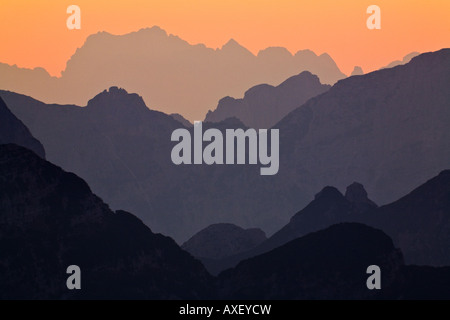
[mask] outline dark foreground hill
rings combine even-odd
[[[211,277],[197,260],[178,247],[172,239],[154,233],[132,214],[122,211],[112,212],[89,188],[85,182],[73,174],[65,172],[25,148],[10,144],[0,146],[0,299],[243,299],[450,299],[450,268],[440,268],[405,266],[400,250],[396,249],[391,239],[384,232],[356,223],[339,224],[294,240],[266,253],[242,262],[236,268],[225,271],[217,278]],[[67,266],[76,265],[81,268],[81,290],[67,290]],[[369,290],[366,285],[368,275],[366,271],[371,264],[381,268],[381,290]]]
[[[219,277],[221,295],[227,298],[242,299],[362,299],[373,298],[380,292],[369,290],[366,285],[367,276],[366,271],[369,265],[378,265],[382,271],[382,288],[389,288],[399,275],[400,268],[403,264],[403,259],[400,251],[396,250],[391,239],[382,232],[366,226],[357,224],[340,224],[295,240],[264,254],[242,262],[236,268],[223,272]]]
[[[93,194],[87,184],[72,173],[68,173],[21,147],[9,144],[0,146],[0,299],[187,299],[214,298],[209,275],[200,263],[178,247],[172,239],[154,233],[132,214],[122,211],[112,212],[104,202]],[[82,289],[71,291],[66,288],[66,268],[71,265],[78,265],[81,269]]]
[[[219,297],[229,299],[276,299],[320,299],[446,299],[450,298],[450,268],[440,268],[409,266],[404,265],[401,252],[395,248],[391,239],[382,231],[357,223],[345,223],[336,225],[292,241],[269,252],[244,261],[234,268],[221,273],[218,278]],[[380,268],[381,289],[368,290],[367,281],[371,273],[367,274],[368,267],[375,265]]]

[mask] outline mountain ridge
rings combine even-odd
[[[237,99],[228,96],[220,99],[218,105],[214,111],[209,110],[205,117],[204,121],[217,122],[233,116],[238,118],[247,126],[253,128],[270,128],[274,125],[290,112],[300,106],[312,97],[322,94],[328,90],[330,86],[321,84],[319,78],[307,71],[304,71],[299,74],[291,77],[285,80],[277,86],[273,86],[268,84],[260,84],[249,89],[245,92],[243,98]]]
[[[300,52],[290,56],[274,56],[268,57],[255,55],[234,41],[230,41],[221,48],[215,49],[209,48],[204,45],[194,45],[176,36],[170,35],[159,27],[148,28],[122,35],[115,35],[105,32],[101,32],[88,36],[83,46],[77,49],[67,62],[66,67],[59,78],[55,78],[38,71],[24,70],[6,66],[0,67],[0,89],[9,90],[25,94],[47,103],[86,105],[87,100],[105,88],[116,86],[125,88],[130,92],[140,92],[149,107],[168,113],[179,113],[191,121],[202,119],[209,108],[225,95],[240,96],[244,90],[259,83],[268,83],[275,84],[292,75],[307,70],[319,76],[323,82],[333,83],[345,76],[339,69],[329,55]]]

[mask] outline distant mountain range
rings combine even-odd
[[[331,84],[346,77],[339,69],[331,57],[325,53],[319,56],[308,50],[299,51],[293,55],[284,48],[268,48],[259,52],[256,56],[232,39],[219,49],[208,48],[201,44],[192,45],[176,36],[168,34],[157,26],[124,35],[114,35],[102,32],[89,36],[83,46],[77,50],[68,62],[60,78],[52,77],[42,68],[31,70],[0,64],[0,89],[10,90],[27,95],[48,103],[71,104],[85,105],[89,99],[102,90],[111,86],[119,86],[142,95],[148,106],[166,113],[180,113],[191,121],[203,119],[206,112],[214,106],[220,98],[228,95],[239,97],[250,87],[263,83],[277,85],[287,78],[306,70],[319,76],[322,83]]]
[[[404,264],[401,251],[396,249],[391,239],[381,231],[356,223],[338,224],[293,240],[270,251],[242,262],[235,268],[225,271],[215,278],[210,276],[199,262],[182,250],[169,238],[154,233],[132,214],[122,211],[112,212],[102,200],[93,194],[87,184],[75,175],[66,172],[41,158],[31,151],[13,144],[2,144],[0,148],[0,249],[0,296],[1,300],[18,299],[211,299],[443,299],[450,299],[450,267],[440,268],[409,266]],[[370,290],[366,287],[367,269],[371,265],[378,265],[381,271],[381,290]],[[67,266],[78,265],[81,271],[81,290],[67,290]]]
[[[430,177],[447,168],[450,161],[450,132],[447,128],[450,121],[450,93],[447,89],[450,83],[450,49],[444,49],[437,52],[424,54],[412,59],[408,64],[342,80],[324,93],[311,99],[290,113],[273,127],[280,129],[280,170],[276,176],[261,177],[257,166],[241,165],[208,166],[204,165],[174,166],[169,158],[173,144],[170,140],[171,132],[183,125],[166,114],[149,110],[139,96],[114,87],[90,100],[86,108],[74,106],[46,105],[23,95],[2,91],[0,95],[14,114],[29,127],[31,133],[43,143],[50,161],[84,178],[96,193],[117,210],[123,209],[134,213],[155,231],[170,235],[181,243],[206,226],[220,222],[233,223],[244,228],[259,227],[270,235],[286,225],[293,213],[306,206],[315,193],[328,184],[341,190],[355,180],[363,183],[375,203],[382,205],[398,199]],[[220,129],[246,127],[235,117],[218,123],[204,123],[204,128],[215,127]]]
[[[309,234],[343,222],[360,222],[381,229],[393,239],[395,246],[401,249],[407,264],[442,266],[450,266],[450,239],[448,230],[450,229],[450,170],[445,170],[397,201],[387,205],[379,207],[369,199],[362,185],[354,183],[348,187],[345,196],[333,187],[324,187],[308,205],[293,216],[289,223],[259,245],[245,252],[238,253],[220,258],[213,258],[213,252],[207,258],[192,253],[200,259],[212,274],[217,274],[228,268],[233,267],[242,261],[255,256],[260,255],[282,246],[291,241]],[[208,246],[209,242],[198,241],[197,248]]]
[[[254,128],[270,128],[274,125],[290,112],[299,107],[311,98],[327,91],[331,87],[328,85],[322,85],[318,77],[307,71],[301,73],[286,80],[277,87],[265,84],[258,85],[248,90],[242,99],[235,99],[231,97],[225,97],[220,100],[216,109],[207,113],[204,121],[215,122],[219,122],[231,117],[235,117],[241,120],[247,127]]]
[[[265,241],[255,247],[243,252],[218,258],[214,258],[214,253],[206,257],[191,252],[194,256],[200,259],[207,268],[211,274],[216,275],[222,271],[235,266],[241,261],[268,252],[293,240],[306,235],[329,227],[338,223],[368,220],[367,212],[378,207],[367,196],[365,189],[361,184],[354,183],[348,187],[345,196],[334,187],[328,186],[322,189],[307,206],[294,215],[286,225],[276,232]],[[208,241],[197,241],[197,247],[200,248],[210,246]]]

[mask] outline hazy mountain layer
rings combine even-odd
[[[345,77],[330,56],[325,53],[319,56],[308,50],[299,51],[293,55],[283,48],[268,48],[259,52],[256,56],[232,39],[220,49],[208,48],[201,44],[193,45],[173,35],[169,35],[157,26],[122,35],[114,35],[102,32],[89,36],[82,47],[77,49],[69,60],[60,78],[50,77],[46,71],[40,68],[30,70],[4,64],[0,64],[0,89],[10,90],[27,95],[48,103],[85,105],[89,99],[104,89],[114,85],[122,87],[131,92],[137,92],[142,95],[148,107],[169,113],[180,113],[191,121],[203,119],[207,111],[221,98],[227,95],[241,97],[248,88],[261,83],[277,85],[287,78],[306,70],[319,76],[322,83],[332,84]]]
[[[311,98],[327,91],[331,87],[328,85],[322,85],[317,77],[306,71],[286,80],[277,87],[265,84],[259,85],[252,88],[247,91],[242,99],[237,99],[229,97],[222,98],[214,111],[209,111],[206,116],[205,121],[218,122],[230,117],[235,117],[241,120],[247,127],[268,129],[274,125],[290,112],[297,108]]]
[[[171,161],[171,151],[175,143],[170,141],[172,131],[182,125],[171,117],[162,113],[149,110],[138,96],[113,88],[98,95],[88,103],[87,107],[45,105],[27,97],[7,92],[0,93],[16,116],[23,121],[45,146],[49,160],[83,177],[95,191],[114,208],[133,212],[154,230],[173,236],[180,244],[206,226],[220,222],[233,223],[244,228],[259,227],[270,235],[286,224],[295,212],[307,205],[317,191],[328,185],[342,190],[355,180],[361,182],[376,203],[381,205],[394,201],[439,172],[447,168],[450,161],[450,90],[450,49],[421,55],[404,65],[342,80],[326,92],[310,100],[289,114],[274,127],[280,129],[280,166],[278,175],[261,177],[258,165],[187,165],[175,166]],[[222,130],[245,126],[237,120],[230,119],[217,124],[204,124],[204,130],[212,126]]]

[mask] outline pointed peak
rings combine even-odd
[[[343,198],[343,196],[341,192],[336,188],[331,186],[326,186],[326,187],[322,189],[319,193],[316,194],[314,200],[334,199],[335,198]]]
[[[220,50],[224,52],[235,52],[244,53],[249,55],[253,55],[249,50],[244,47],[235,40],[232,37],[225,45],[224,44]]]
[[[222,46],[222,50],[223,49],[226,47],[242,47],[237,41],[232,38],[230,38],[227,43]]]

